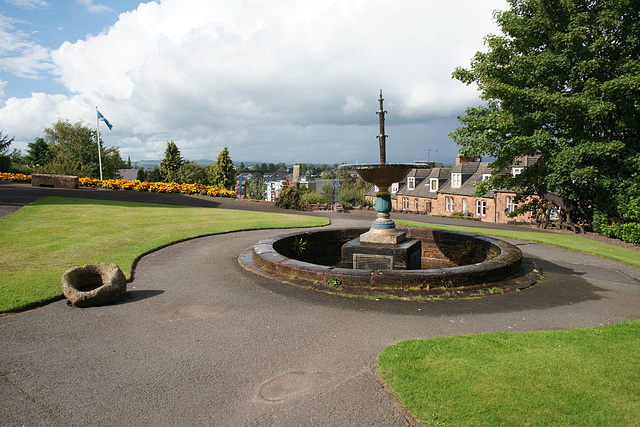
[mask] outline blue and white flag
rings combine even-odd
[[[97,110],[98,119],[99,121],[103,121],[107,126],[110,130],[111,130],[113,126],[112,126],[106,118],[98,111]]]

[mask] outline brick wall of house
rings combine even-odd
[[[532,217],[530,212],[523,214],[518,215],[515,217],[509,217],[505,212],[508,205],[507,201],[507,197],[511,197],[512,202],[515,197],[515,193],[498,193],[496,197],[497,201],[497,211],[498,223],[504,223],[516,221],[519,222],[532,222],[536,219]]]
[[[398,195],[396,200],[392,204],[394,209],[398,211],[414,212],[421,213],[430,213],[431,211],[432,199],[402,195]],[[408,202],[407,208],[404,208],[404,200],[405,198]],[[417,209],[416,206],[416,199],[417,201]]]
[[[438,199],[432,204],[432,214],[440,216],[452,216],[454,212],[464,212],[464,200],[466,200],[466,212],[472,216],[486,222],[494,222],[495,202],[492,198],[476,198],[468,196],[438,194]],[[485,215],[476,215],[476,200],[484,201],[485,205]],[[447,208],[446,198],[453,198],[453,210],[449,209],[447,212],[446,206]]]

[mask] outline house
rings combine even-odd
[[[390,189],[393,210],[400,211],[427,214],[438,216],[472,217],[481,221],[498,223],[517,222],[533,222],[531,212],[512,217],[508,216],[517,206],[514,192],[504,189],[492,189],[479,197],[474,196],[477,183],[489,178],[493,170],[488,162],[482,162],[480,157],[467,157],[457,156],[455,168],[413,169],[403,183],[394,184]],[[515,176],[536,162],[539,156],[526,156],[521,158],[511,166],[507,172]],[[366,194],[367,199],[374,202],[376,189],[372,188]]]
[[[483,195],[479,197],[474,196],[477,184],[490,177],[493,171],[488,162],[482,162],[477,159],[463,158],[459,156],[456,159],[456,165],[451,171],[451,178],[438,192],[438,198],[432,205],[432,215],[445,216],[455,216],[472,217],[485,222],[501,223],[514,222],[530,222],[534,219],[530,212],[512,217],[508,215],[518,206],[515,202],[515,193],[506,189],[490,189]],[[514,174],[521,173],[524,168],[531,165],[536,159],[525,159],[526,163],[518,162],[510,168],[509,173]]]
[[[395,203],[392,202],[394,209],[399,210],[430,214],[432,213],[432,202],[437,199],[438,191],[445,183],[449,181],[451,173],[451,168],[433,168],[431,169],[415,169],[410,172],[406,179],[405,183],[398,191]]]

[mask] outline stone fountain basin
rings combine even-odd
[[[522,289],[531,286],[539,279],[539,270],[532,262],[523,262],[522,253],[517,247],[501,240],[486,236],[457,232],[416,228],[401,228],[409,238],[421,240],[421,252],[422,270],[372,270],[340,268],[340,249],[344,243],[357,237],[368,229],[362,228],[346,228],[294,233],[262,240],[240,256],[239,261],[244,267],[259,274],[302,286],[310,286],[319,290],[351,294],[375,295],[384,294],[414,297],[427,294],[451,294],[452,290],[457,291],[496,287],[508,290]]]
[[[339,169],[355,169],[364,181],[376,184],[377,186],[388,187],[394,183],[402,181],[412,169],[419,168],[431,168],[427,165],[410,163],[386,163],[382,164],[355,164],[341,165]]]

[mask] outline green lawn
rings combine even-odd
[[[135,260],[149,251],[183,240],[199,236],[242,230],[316,226],[329,224],[326,218],[301,215],[218,209],[65,198],[47,197],[38,200],[0,220],[0,312],[19,310],[57,298],[61,296],[61,276],[69,267],[98,262],[112,262],[118,264],[128,278]]]
[[[418,222],[401,220],[395,220],[397,224],[406,226],[439,229],[486,235],[530,241],[558,247],[564,249],[581,252],[606,258],[640,268],[640,252],[629,249],[600,242],[576,235],[521,230],[504,230],[475,227],[456,226],[436,224],[430,224]]]
[[[388,347],[380,354],[377,362],[380,374],[405,408],[426,425],[475,426],[551,425],[566,426],[640,426],[640,365],[637,360],[640,347],[640,321],[635,320],[597,328],[555,331],[496,333],[406,341]]]

